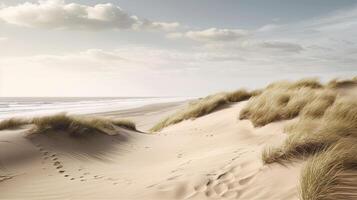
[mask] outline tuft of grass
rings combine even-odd
[[[357,141],[355,138],[349,138],[347,139],[341,140],[332,146],[326,149],[319,154],[312,157],[306,164],[302,170],[300,181],[300,197],[304,200],[333,200],[337,199],[342,200],[353,199],[357,199],[357,173],[356,169],[357,163],[357,149],[355,145]]]
[[[314,99],[319,98],[320,94],[319,95],[318,90],[315,90],[308,88],[290,89],[278,88],[271,88],[264,91],[259,95],[253,98],[251,98],[247,105],[241,111],[239,117],[241,119],[250,119],[255,127],[263,126],[272,122],[286,119],[290,119],[294,118],[298,116],[305,106],[313,107],[316,105],[310,105],[313,103]]]
[[[113,119],[110,121],[114,124],[113,125],[124,128],[135,131],[137,131],[136,126],[137,125],[133,122],[129,120],[125,119]]]
[[[131,121],[118,119],[112,119],[96,117],[74,116],[68,115],[65,113],[61,113],[53,115],[32,118],[27,120],[18,118],[17,120],[11,119],[7,120],[7,124],[11,124],[9,122],[22,125],[27,124],[31,124],[35,126],[29,133],[36,134],[45,133],[49,131],[64,131],[68,132],[73,136],[79,136],[88,134],[96,132],[107,133],[110,131],[114,131],[116,127],[120,127],[125,128],[131,130],[136,130],[135,124]],[[3,125],[4,129],[11,127],[17,127],[15,126],[7,126]]]
[[[7,119],[0,121],[0,130],[11,129],[16,129],[22,126],[29,124],[29,120],[28,119],[16,118],[9,118],[11,119]]]
[[[252,95],[251,93],[243,89],[239,89],[241,90],[237,90],[233,92],[229,92],[225,94],[226,99],[230,102],[238,102],[243,101],[249,99]]]
[[[250,119],[254,126],[259,127],[276,121],[295,118],[300,115],[300,113],[319,116],[325,108],[329,106],[333,103],[336,93],[331,90],[325,89],[321,83],[315,79],[304,79],[299,81],[294,82],[282,81],[273,83],[269,85],[258,95],[250,99],[248,103],[241,111],[239,115],[239,119]],[[305,110],[304,107],[308,107]]]
[[[196,102],[190,104],[184,109],[177,112],[165,119],[160,122],[150,129],[154,132],[162,130],[163,128],[168,126],[174,124],[178,123],[184,120],[190,119],[194,119],[196,118],[212,112],[221,106],[228,104],[228,102],[227,98],[223,95],[219,94],[214,96],[207,97]]]
[[[337,88],[350,87],[357,86],[357,77],[353,77],[355,78],[342,80],[336,79],[334,79],[328,82],[327,87],[336,89]]]
[[[134,123],[126,120],[114,120],[106,118],[95,117],[73,116],[68,115],[64,113],[54,115],[36,118],[33,119],[32,122],[36,127],[36,131],[35,132],[39,133],[43,133],[50,130],[53,131],[65,131],[69,132],[72,136],[78,136],[95,132],[109,133],[107,131],[114,131],[116,126],[132,130],[136,130]]]
[[[271,89],[275,88],[275,89],[279,88],[290,89],[295,89],[306,88],[315,89],[319,89],[324,87],[317,78],[306,78],[294,82],[288,81],[278,81],[270,84],[265,88],[267,89]]]
[[[255,91],[253,94],[243,89],[232,92],[225,92],[212,95],[206,97],[189,103],[184,109],[177,112],[163,120],[150,129],[154,132],[159,131],[166,127],[180,122],[184,120],[193,119],[209,114],[225,105],[227,105],[230,103],[243,101],[249,99],[253,95],[258,95],[260,91]]]
[[[267,164],[274,162],[288,162],[297,159],[303,158],[318,153],[323,149],[327,148],[335,144],[340,140],[348,137],[357,139],[357,104],[354,100],[341,98],[337,98],[331,106],[327,108],[322,117],[314,119],[309,117],[300,119],[296,125],[288,130],[292,132],[284,142],[282,146],[272,149],[265,150],[263,154],[263,162]]]

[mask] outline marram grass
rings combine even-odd
[[[303,200],[344,200],[357,199],[357,150],[356,146],[357,140],[354,138],[346,138],[341,140],[340,140],[335,144],[328,148],[327,148],[320,153],[310,158],[302,170],[300,178],[300,198]]]
[[[263,90],[261,94],[254,97],[249,100],[247,105],[242,109],[239,115],[239,119],[249,119],[255,127],[263,126],[272,122],[294,118],[305,112],[314,112],[310,114],[321,115],[322,110],[333,103],[335,96],[332,90],[324,89],[323,85],[314,79],[305,79],[295,82],[289,82],[285,81],[273,83]],[[319,101],[326,98],[326,101]],[[304,110],[304,106],[309,108]]]
[[[4,120],[0,122],[0,130],[18,128],[24,125],[34,125],[34,128],[30,130],[32,134],[36,134],[43,133],[50,131],[65,131],[69,133],[74,136],[78,136],[95,132],[101,132],[106,133],[106,130],[115,130],[115,127],[120,127],[125,128],[131,130],[136,130],[135,124],[131,121],[118,119],[113,119],[98,117],[74,116],[68,115],[64,113],[57,114],[48,116],[37,117],[30,119],[15,118]]]
[[[193,119],[206,115],[230,103],[235,102],[243,101],[249,99],[253,95],[258,95],[260,91],[254,91],[254,93],[251,93],[245,90],[241,89],[233,92],[229,92],[219,93],[215,95],[211,95],[201,99],[195,101],[188,104],[184,109],[177,112],[172,115],[161,121],[150,129],[154,132],[159,131],[166,127],[180,122],[184,120]]]

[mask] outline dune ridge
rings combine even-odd
[[[111,132],[115,130],[115,127],[119,127],[128,129],[136,131],[136,126],[132,121],[119,119],[112,119],[101,117],[72,116],[65,113],[61,113],[57,114],[47,116],[37,117],[28,119],[24,118],[13,118],[4,120],[0,122],[0,130],[11,129],[15,129],[25,125],[30,125],[34,126],[28,131],[28,134],[38,134],[47,132],[52,131],[64,131],[68,132],[73,136],[80,136],[91,133],[95,132],[99,132],[108,134],[112,134]]]
[[[258,95],[261,92],[258,90],[250,92],[242,89],[231,92],[225,92],[207,96],[207,97],[194,101],[188,104],[185,108],[162,120],[149,130],[154,132],[159,131],[166,127],[180,122],[184,120],[190,119],[194,119],[201,116],[208,114],[222,107],[231,103],[243,101],[248,99],[252,96]]]

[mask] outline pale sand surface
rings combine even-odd
[[[248,120],[241,121],[237,118],[240,110],[246,102],[242,102],[220,110],[192,121],[190,120],[168,127],[158,134],[144,134],[122,129],[118,136],[110,136],[99,134],[87,139],[79,139],[69,138],[66,134],[56,133],[45,135],[39,135],[32,138],[24,138],[24,130],[0,131],[0,199],[159,199],[239,199],[280,200],[298,199],[297,190],[299,174],[301,163],[297,163],[287,166],[275,165],[263,166],[261,159],[262,148],[268,145],[281,143],[286,136],[283,132],[283,127],[288,121],[269,124],[261,128],[254,128]],[[104,113],[99,115],[127,117],[137,122],[140,130],[144,131],[153,125],[164,116],[178,109],[182,108],[182,104],[174,104],[170,103],[158,105],[154,107],[146,106],[139,109]]]

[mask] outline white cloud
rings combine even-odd
[[[155,22],[145,19],[141,19],[136,16],[129,14],[117,6],[110,3],[102,4],[97,4],[92,6],[74,3],[67,3],[63,0],[43,0],[36,3],[27,2],[13,6],[2,6],[0,9],[0,19],[9,24],[12,24],[20,26],[41,28],[54,29],[94,30],[113,29],[142,29],[165,30],[171,30],[176,28],[180,25],[176,22],[171,23],[163,22]]]
[[[184,33],[172,33],[167,35],[167,37],[172,39],[183,38],[187,38],[193,40],[207,42],[215,42],[230,41],[234,41],[245,37],[249,35],[249,33],[247,30],[237,29],[226,29],[211,28],[207,29],[198,31],[188,31]]]
[[[7,41],[9,39],[6,37],[0,37],[0,42]]]

